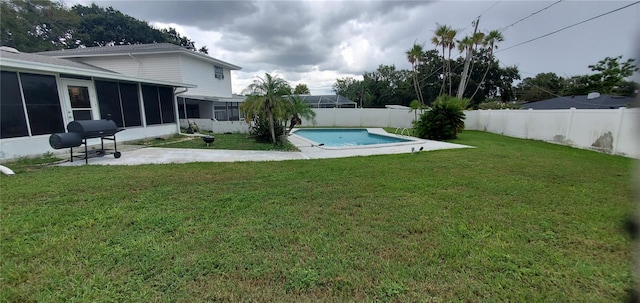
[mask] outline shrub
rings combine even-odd
[[[271,143],[272,139],[271,134],[269,128],[269,121],[265,118],[255,118],[253,123],[250,129],[250,136],[258,142],[265,143]],[[279,120],[274,121],[274,126],[276,137],[277,142],[280,144],[284,143],[284,140],[286,140],[286,136],[281,136],[278,134],[283,134],[285,129],[283,124]]]
[[[417,136],[424,139],[441,140],[453,139],[457,137],[457,134],[464,129],[464,119],[465,117],[464,110],[469,101],[466,99],[460,99],[444,95],[437,98],[432,104],[430,110],[421,115],[419,120],[414,122],[414,127]]]
[[[496,101],[492,101],[490,102],[485,102],[478,105],[479,110],[480,109],[519,109],[522,107],[518,104],[508,103]]]

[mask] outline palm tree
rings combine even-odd
[[[301,118],[304,118],[306,120],[311,120],[314,126],[316,122],[315,119],[316,113],[310,107],[308,103],[304,102],[300,96],[296,95],[293,95],[288,97],[288,102],[286,102],[286,110],[285,108],[286,117],[290,117],[290,124],[288,134],[296,125],[300,125],[302,122]],[[286,121],[285,123],[285,131],[286,129]]]
[[[468,59],[465,63],[465,70],[463,73],[458,90],[457,94],[457,98],[462,98],[472,74],[473,66],[476,63],[472,60],[473,56],[473,52],[476,51],[479,45],[485,45],[485,39],[484,41],[485,34],[481,32],[477,32],[470,36],[465,36],[462,40],[458,40],[458,50],[461,52],[465,52]],[[469,62],[471,65],[469,68]]]
[[[413,48],[406,52],[408,60],[412,66],[413,76],[414,88],[416,92],[418,100],[422,105],[424,102],[418,78],[418,74],[417,67],[422,60],[423,54],[423,50],[422,46],[414,43]]]
[[[451,74],[452,76],[451,67],[451,50],[456,47],[455,42],[455,37],[457,33],[458,32],[454,29],[450,28],[449,29],[445,34],[445,39],[444,41],[445,45],[448,49],[448,57],[447,64],[449,83],[449,95],[451,95],[452,91],[452,87]]]
[[[491,30],[488,35],[484,36],[483,43],[486,46],[488,46],[487,50],[489,55],[488,58],[487,67],[479,84],[470,99],[472,100],[478,91],[480,86],[484,82],[489,71],[493,60],[493,51],[498,48],[497,43],[505,40],[501,32],[497,30]]]
[[[448,43],[447,39],[448,33],[452,30],[450,26],[444,25],[439,25],[436,30],[434,36],[431,41],[437,47],[442,45],[442,62],[443,76],[443,80],[440,92],[443,95],[447,76],[447,66],[445,60],[445,48],[448,47]]]
[[[254,121],[254,119],[266,116],[268,120],[270,132],[273,144],[277,143],[274,124],[276,119],[279,120],[284,117],[285,108],[283,96],[291,93],[291,88],[289,84],[281,78],[266,73],[264,78],[257,77],[243,92],[250,95],[240,108],[248,121]]]

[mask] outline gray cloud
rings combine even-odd
[[[111,6],[126,14],[149,21],[153,21],[165,23],[175,23],[183,25],[196,27],[202,30],[208,30],[212,28],[220,28],[225,26],[240,17],[257,13],[259,9],[256,2],[248,1],[163,1],[142,0],[126,1],[108,1],[100,0],[95,1],[97,5],[104,6]]]
[[[437,24],[446,24],[458,29],[460,38],[472,32],[471,21],[481,15],[479,30],[486,31],[502,28],[552,3],[547,1],[464,1],[192,1],[97,1],[98,6],[111,6],[136,18],[150,22],[173,23],[188,28],[186,35],[194,40],[198,46],[207,45],[211,55],[243,67],[236,82],[245,82],[251,77],[264,72],[276,71],[294,81],[306,81],[310,87],[327,87],[328,77],[346,75],[359,76],[365,71],[375,70],[379,64],[394,64],[399,68],[409,68],[405,53],[415,41],[428,49],[434,48],[430,41]],[[533,76],[525,73],[555,72],[561,75],[575,75],[589,72],[587,66],[607,56],[623,55],[628,58],[634,55],[634,39],[640,24],[640,5],[633,7],[523,46],[497,53],[497,57],[506,65],[519,65],[523,77]],[[502,49],[630,3],[609,1],[566,1],[504,30],[505,41],[498,46]]]

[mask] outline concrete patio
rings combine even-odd
[[[300,152],[272,151],[233,150],[207,149],[195,149],[148,147],[132,145],[118,145],[122,156],[117,159],[111,154],[87,159],[89,165],[129,165],[204,162],[235,162],[258,161],[278,161],[335,158],[389,154],[397,154],[417,152],[422,148],[422,152],[445,149],[472,148],[470,146],[420,139],[402,144],[374,146],[359,146],[351,148],[335,148],[320,146],[315,146],[295,135],[290,135],[289,141],[298,148]],[[62,166],[76,166],[85,165],[84,159],[74,159],[73,163],[69,161],[58,164]]]

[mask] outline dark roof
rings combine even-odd
[[[95,71],[106,72],[117,74],[115,72],[88,64],[65,59],[55,58],[40,55],[31,53],[17,53],[10,51],[0,49],[0,57],[36,63],[52,65],[63,67],[69,67]]]
[[[292,95],[295,96],[299,96],[303,101],[315,106],[324,105],[346,106],[345,105],[351,106],[355,106],[357,103],[351,100],[346,97],[339,95]]]
[[[96,47],[87,47],[54,51],[40,52],[36,54],[47,56],[63,58],[75,58],[99,56],[111,55],[134,54],[167,53],[168,52],[178,52],[193,56],[201,59],[223,65],[231,69],[239,70],[241,67],[216,59],[205,54],[194,51],[181,46],[169,43],[151,43],[147,44],[142,44],[120,45]]]
[[[586,95],[582,95],[580,96],[564,96],[536,102],[527,103],[522,106],[523,109],[568,109],[572,108],[581,109],[613,109],[622,107],[626,107],[636,99],[634,98],[622,96],[600,95],[596,97],[590,98]]]

